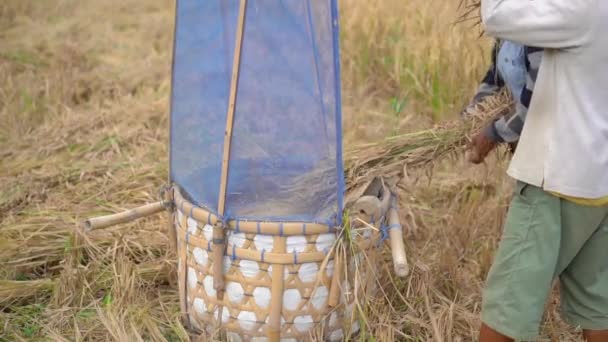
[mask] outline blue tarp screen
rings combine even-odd
[[[227,185],[225,217],[233,219],[338,223],[340,219],[344,186],[342,164],[340,91],[337,10],[335,0],[248,0],[246,9]],[[193,202],[215,213],[218,209],[224,140],[240,0],[179,0],[177,4],[171,110],[171,178]]]

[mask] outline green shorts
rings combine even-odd
[[[555,279],[559,278],[560,286],[562,317],[578,328],[593,330],[603,330],[608,328],[608,207],[594,207],[578,205],[550,194],[534,186],[518,182],[507,217],[502,238],[483,293],[482,320],[486,325],[502,334],[518,340],[533,340],[537,338],[546,302]]]

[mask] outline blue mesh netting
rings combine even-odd
[[[335,0],[249,0],[247,4],[229,169],[225,216],[230,218],[260,220],[326,221],[340,218],[343,190],[339,69],[337,35],[337,12]],[[218,204],[225,127],[239,7],[239,0],[179,0],[177,8],[171,118],[171,175],[174,182],[181,186],[192,201],[215,212]]]

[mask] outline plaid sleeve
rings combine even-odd
[[[467,112],[484,99],[485,97],[496,94],[504,85],[504,82],[500,76],[495,62],[497,57],[498,52],[500,45],[497,40],[492,50],[492,62],[489,68],[481,82],[474,96],[469,104],[463,113]]]
[[[507,142],[509,143],[518,141],[520,137],[531,100],[536,80],[542,59],[543,49],[532,47],[525,47],[525,59],[527,73],[526,78],[526,85],[522,90],[519,103],[516,103],[515,109],[509,113],[495,121],[486,131],[486,135],[492,140],[496,142]]]

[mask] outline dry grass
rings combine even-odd
[[[159,216],[84,236],[79,234],[76,223],[86,216],[110,212],[153,200],[167,173],[167,120],[173,10],[172,0],[85,0],[5,0],[0,3],[0,280],[0,341],[45,340],[179,341],[189,339],[179,322],[179,306],[171,255],[168,251],[164,218]],[[413,274],[406,280],[392,278],[389,259],[367,268],[377,270],[380,296],[359,309],[370,324],[363,331],[361,340],[448,341],[475,341],[482,284],[492,260],[511,186],[503,174],[505,158],[491,158],[486,166],[472,167],[462,160],[462,155],[445,153],[443,160],[433,160],[432,179],[422,170],[410,170],[400,184],[402,221],[406,226],[407,248]],[[478,39],[479,30],[451,24],[458,19],[457,1],[431,0],[342,0],[342,50],[345,128],[345,144],[352,147],[393,137],[383,165],[400,165],[406,155],[396,147],[409,146],[414,130],[433,138],[432,125],[454,118],[471,93],[487,62],[487,41]],[[550,340],[572,341],[574,334],[557,318],[553,299],[543,332]],[[374,160],[361,158],[352,164],[353,177],[364,177]],[[449,140],[463,146],[463,130]]]

